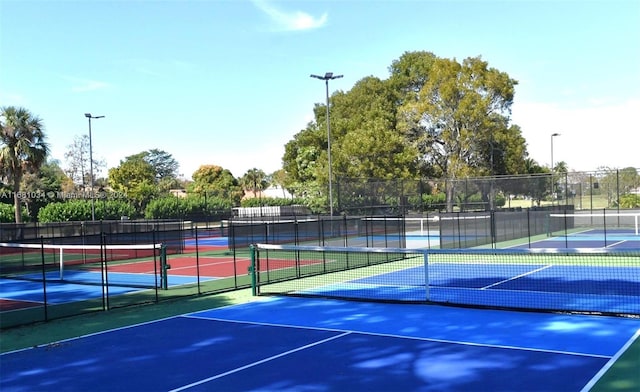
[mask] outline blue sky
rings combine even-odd
[[[554,139],[554,162],[565,161],[572,170],[593,170],[599,167],[640,167],[640,2],[635,0],[517,1],[390,1],[163,0],[113,1],[0,0],[0,105],[24,106],[44,120],[53,156],[65,166],[64,155],[75,136],[89,133],[85,112],[106,117],[92,122],[93,155],[113,167],[128,155],[155,148],[169,152],[180,164],[180,172],[188,179],[201,164],[214,164],[229,169],[237,178],[253,167],[270,173],[280,168],[285,144],[312,119],[313,105],[325,99],[324,82],[308,77],[330,71],[345,77],[331,82],[329,90],[349,90],[358,80],[371,75],[387,79],[389,65],[407,51],[430,51],[440,57],[463,59],[477,55],[518,81],[511,120],[522,128],[531,157],[546,166],[550,163],[551,133],[562,134]]]

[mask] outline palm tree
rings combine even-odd
[[[44,127],[41,119],[31,113],[27,109],[8,106],[0,109],[0,178],[6,179],[11,186],[13,191],[16,223],[22,223],[20,191],[20,185],[24,174],[36,172],[45,161],[49,152],[49,147],[45,140]]]
[[[242,185],[245,190],[252,189],[254,197],[258,197],[258,192],[265,190],[269,184],[266,173],[258,168],[254,168],[247,171],[243,176],[240,181]]]

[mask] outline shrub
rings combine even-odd
[[[245,199],[241,201],[241,207],[248,207],[271,206],[282,206],[301,205],[305,205],[305,200],[298,198],[276,198],[266,197],[264,198],[253,198]]]
[[[640,195],[634,194],[625,194],[620,197],[620,207],[623,208],[640,208]]]
[[[41,222],[81,221],[91,220],[91,200],[67,200],[69,201],[51,203],[41,208],[38,214],[38,220]],[[123,216],[131,216],[135,215],[135,208],[126,202],[119,200],[97,200],[94,207],[96,220],[112,220],[119,219]]]
[[[185,219],[198,216],[215,216],[220,215],[222,211],[230,211],[232,207],[230,200],[217,197],[210,197],[205,198],[199,195],[191,195],[185,198],[179,198],[170,196],[152,200],[147,206],[145,210],[145,218],[150,219]]]
[[[0,223],[11,223],[15,222],[14,206],[10,204],[0,203]],[[29,222],[29,216],[27,212],[26,208],[22,207],[22,222]]]

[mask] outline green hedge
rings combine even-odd
[[[145,210],[145,218],[150,219],[183,219],[195,216],[214,216],[219,215],[221,211],[231,211],[232,205],[229,200],[217,197],[205,197],[198,195],[192,195],[182,198],[169,196],[152,200],[147,206]]]
[[[91,207],[91,200],[67,200],[69,201],[51,203],[41,208],[38,214],[38,221],[43,222],[80,221],[92,220]],[[96,220],[110,220],[119,219],[123,216],[128,216],[130,217],[135,215],[135,208],[125,201],[117,200],[96,200],[94,207]]]
[[[306,203],[303,199],[297,198],[294,199],[290,198],[279,198],[266,197],[262,198],[251,198],[245,199],[241,201],[241,207],[249,207],[272,206],[281,206],[302,205],[306,205]]]
[[[11,223],[15,222],[15,215],[14,210],[15,212],[14,206],[11,204],[0,203],[0,223]],[[27,212],[26,208],[22,207],[22,222],[29,222],[29,216]]]

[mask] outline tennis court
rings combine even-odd
[[[640,236],[624,233],[607,233],[606,237],[601,231],[596,230],[592,230],[587,232],[582,232],[578,234],[562,235],[555,235],[544,239],[533,241],[529,243],[516,246],[514,248],[611,248],[640,249]]]
[[[476,249],[432,250],[400,248],[347,248],[257,244],[250,257],[200,257],[198,265],[213,274],[231,274],[231,270],[250,265],[255,301],[173,317],[3,354],[0,388],[4,391],[61,390],[158,390],[181,391],[312,390],[395,391],[399,390],[486,391],[540,390],[545,391],[588,391],[640,335],[640,320],[636,317],[615,317],[568,313],[572,312],[626,315],[640,315],[640,257],[636,249]],[[157,269],[156,260],[137,261],[109,266],[109,274],[146,271],[152,277]],[[167,278],[193,279],[192,263],[182,265],[181,256],[166,259],[171,265]],[[80,298],[91,288],[99,293],[103,286],[61,284]],[[20,279],[12,289],[14,294],[35,283]],[[65,268],[65,275],[77,271]]]
[[[640,314],[640,251],[636,249],[457,249],[453,250],[431,249],[318,247],[258,244],[254,247],[255,257],[255,289],[258,294],[282,294],[379,301],[456,304],[466,306],[553,311],[597,312],[607,314]]]
[[[46,303],[52,305],[63,304],[122,295],[165,287],[172,288],[213,280],[223,277],[232,276],[234,260],[228,257],[210,258],[203,257],[201,265],[196,265],[191,258],[175,258],[175,269],[168,265],[165,256],[160,257],[160,245],[112,245],[104,246],[17,244],[0,244],[4,246],[2,258],[2,276],[0,280],[0,310],[4,311],[25,308],[31,308]],[[244,264],[250,265],[247,257]]]
[[[481,310],[427,305],[386,304],[331,300],[278,297],[175,317],[3,354],[0,387],[5,391],[59,390],[64,391],[162,390],[177,391],[315,390],[394,391],[402,390],[491,391],[510,390],[571,391],[588,390],[619,355],[640,334],[640,320],[619,318]]]

